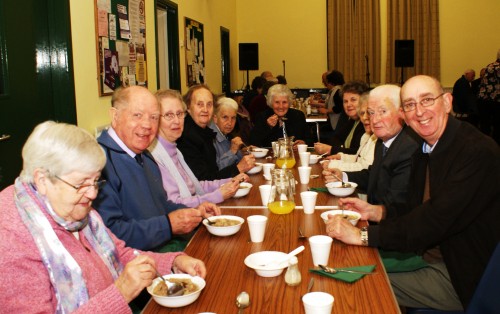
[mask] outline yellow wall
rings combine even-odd
[[[440,27],[441,49],[441,81],[444,86],[453,86],[454,82],[460,77],[467,68],[471,68],[475,70],[478,78],[480,69],[484,67],[495,60],[498,49],[500,49],[500,0],[440,0]]]
[[[326,0],[311,0],[307,1],[297,0],[276,1],[262,0],[237,0],[238,42],[259,42],[259,71],[250,71],[250,81],[264,70],[270,70],[275,76],[283,74],[283,60],[285,60],[286,70],[285,74],[290,87],[321,87],[321,74],[327,70],[326,31]],[[239,71],[239,88],[246,82],[246,71]],[[244,73],[245,81],[241,80]]]
[[[179,36],[182,42],[184,38],[184,16],[194,19],[204,24],[206,83],[217,93],[221,93],[220,26],[230,29],[231,69],[231,89],[237,89],[246,86],[246,71],[238,71],[238,42],[259,42],[259,71],[250,71],[250,81],[263,70],[270,70],[275,75],[283,74],[283,59],[286,63],[286,76],[290,87],[321,87],[320,75],[327,69],[326,26],[326,0],[301,1],[297,0],[177,0],[179,11]],[[499,0],[440,0],[441,76],[441,80],[446,87],[450,87],[466,68],[473,68],[478,72],[483,67],[494,60],[500,45],[500,35],[498,37],[500,4]],[[95,127],[109,123],[108,110],[110,103],[110,96],[98,97],[98,88],[94,22],[94,0],[70,0],[75,86],[78,125],[93,132]],[[149,90],[156,91],[155,9],[153,0],[146,0],[148,77]],[[380,0],[381,6],[382,36],[382,82],[385,78],[387,0]],[[184,48],[180,50],[182,92],[187,91]]]

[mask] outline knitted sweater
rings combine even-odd
[[[0,279],[0,308],[2,313],[55,313],[57,302],[54,290],[49,277],[49,273],[43,263],[38,249],[31,234],[22,220],[14,201],[14,186],[9,186],[0,193],[0,268],[2,272]],[[72,234],[56,223],[46,212],[46,216],[59,239],[81,268],[83,277],[86,283],[89,295],[89,301],[73,313],[131,313],[129,306],[115,285],[111,274],[106,266],[85,238],[83,233],[79,232],[80,241]],[[165,274],[170,272],[175,257],[181,253],[149,253],[144,253],[155,259],[160,273]],[[117,248],[120,261],[124,265],[134,258],[133,249],[126,247],[124,242],[118,239],[108,230]]]

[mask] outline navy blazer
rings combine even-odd
[[[383,142],[379,139],[376,144],[373,164],[367,169],[355,172],[347,172],[349,181],[357,183],[359,188],[367,192],[368,196],[368,202],[372,204],[380,204],[385,206],[387,210],[387,217],[397,216],[403,214],[409,210],[407,204],[408,188],[411,166],[411,157],[416,150],[421,147],[422,141],[411,128],[404,126],[402,130],[393,142],[387,152],[385,157],[383,157]]]

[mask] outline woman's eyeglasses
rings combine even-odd
[[[55,178],[75,189],[78,194],[85,194],[89,189],[93,187],[94,189],[99,190],[106,182],[106,180],[102,180],[96,181],[92,184],[88,184],[74,185],[57,176],[55,176]]]
[[[169,112],[162,115],[162,117],[168,121],[170,121],[174,119],[174,117],[176,117],[180,120],[184,119],[186,115],[186,112],[184,111],[180,112],[174,113],[173,112]]]

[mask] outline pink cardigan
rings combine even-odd
[[[56,297],[46,269],[42,262],[39,251],[30,233],[22,221],[14,202],[14,189],[12,185],[0,192],[0,297],[1,311],[5,313],[54,313],[56,308]],[[131,313],[130,308],[114,284],[114,280],[105,265],[100,258],[93,250],[80,231],[80,241],[75,236],[58,225],[46,214],[59,239],[81,268],[89,294],[89,302],[79,308],[75,313]],[[173,261],[176,256],[184,253],[154,253],[145,253],[155,259],[159,272],[163,274],[170,273]],[[121,261],[124,266],[131,260],[135,258],[132,248],[125,247],[125,243],[114,236],[108,229],[117,247]]]

